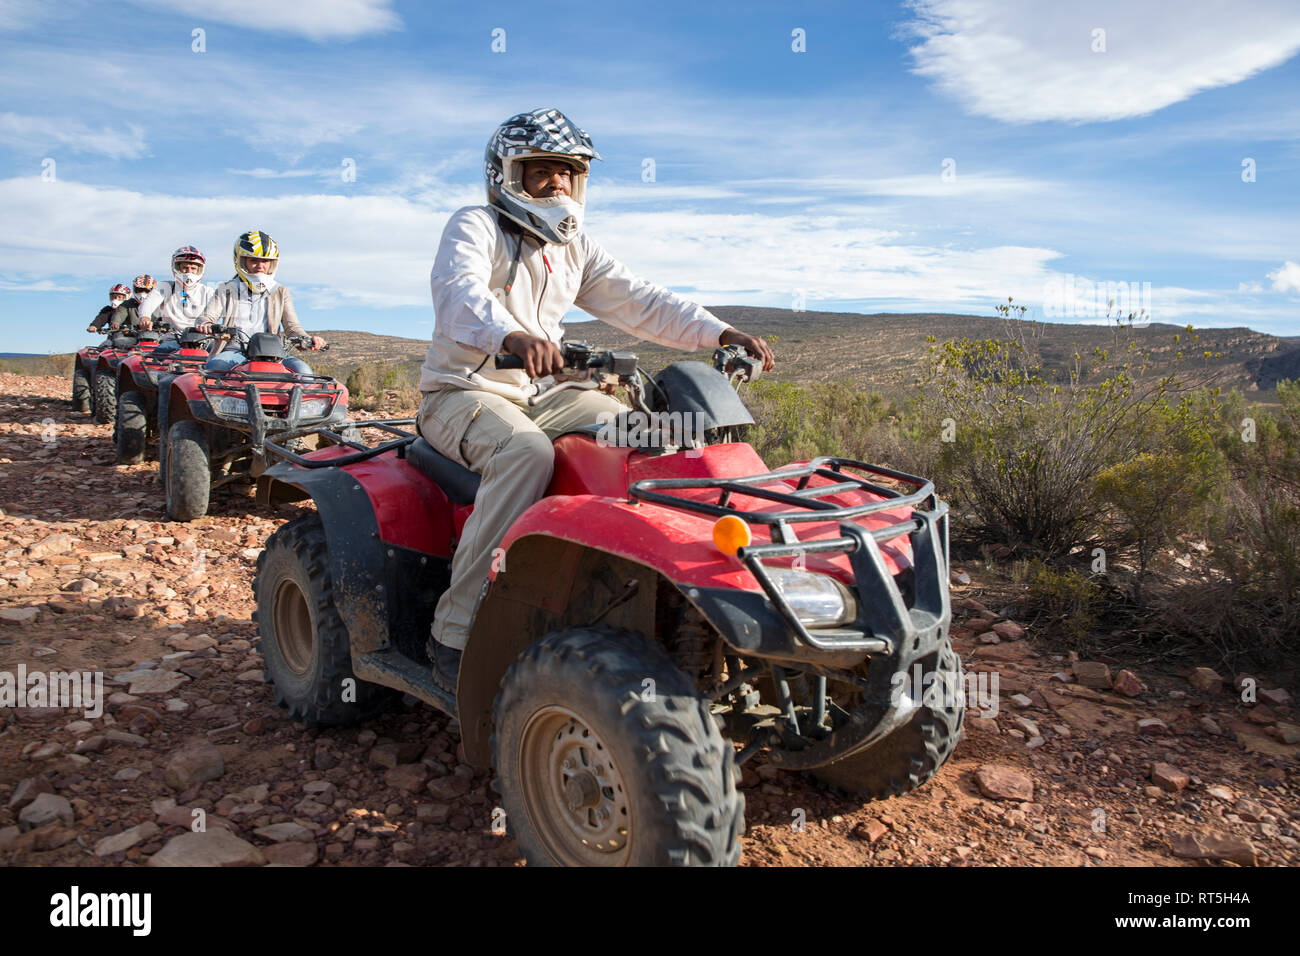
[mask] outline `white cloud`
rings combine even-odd
[[[309,4],[276,4],[258,0],[135,0],[139,4],[156,7],[165,7],[193,17],[199,26],[205,21],[214,21],[259,30],[300,35],[315,41],[346,39],[393,30],[402,27],[402,21],[392,9],[391,0],[314,0]]]
[[[58,148],[65,148],[74,152],[99,154],[114,159],[134,159],[146,154],[147,148],[142,128],[134,123],[123,124],[125,128],[113,127],[91,128],[81,121],[63,118],[36,117],[7,112],[0,115],[0,135],[9,149],[24,149],[39,152],[54,152]]]
[[[237,169],[227,168],[226,172],[234,175],[245,176],[257,179],[275,179],[298,178],[321,176],[327,173],[334,176],[338,175],[338,170],[300,169],[294,169],[279,171],[263,167],[248,169]]]
[[[349,308],[429,307],[428,273],[447,216],[461,205],[480,201],[477,187],[447,187],[430,177],[413,194],[308,194],[258,198],[151,194],[66,181],[35,184],[27,178],[0,181],[0,200],[9,228],[0,235],[0,262],[22,264],[3,268],[0,278],[11,291],[36,283],[96,288],[104,282],[143,271],[165,273],[169,254],[178,244],[195,244],[209,256],[209,281],[229,277],[228,249],[235,235],[253,227],[273,234],[282,249],[281,276],[294,289],[309,327],[357,327],[347,319]],[[807,309],[831,308],[847,301],[868,312],[930,307],[983,313],[1008,295],[1041,311],[1050,283],[1062,277],[1057,249],[965,238],[958,248],[948,236],[931,245],[907,232],[871,226],[852,209],[816,214],[765,215],[754,212],[719,213],[687,209],[648,210],[638,206],[629,211],[596,208],[588,219],[591,236],[636,273],[708,305],[747,304],[789,308],[801,292]],[[1262,324],[1275,318],[1275,312],[1242,308],[1236,291],[1156,286],[1149,299],[1154,321],[1204,320],[1214,324]],[[1300,266],[1290,262],[1270,276],[1274,283],[1300,281]],[[1063,321],[1088,321],[1082,314]]]
[[[942,92],[957,99],[972,113],[1017,123],[1056,120],[1090,122],[1146,115],[1208,89],[1234,84],[1290,58],[1300,49],[1300,8],[1291,0],[1238,0],[1230,5],[1212,0],[1184,0],[1175,4],[1143,4],[1125,0],[1095,0],[1087,5],[1044,3],[1039,0],[911,0],[917,17],[904,30],[922,41],[911,49],[918,74],[931,78]],[[1095,30],[1104,30],[1105,52],[1094,52]]]
[[[1279,292],[1293,292],[1300,293],[1300,264],[1291,261],[1287,261],[1275,271],[1267,273],[1267,277],[1272,281],[1272,290]]]
[[[1242,281],[1238,283],[1238,292],[1245,294],[1258,294],[1264,291],[1262,283],[1255,281]]]

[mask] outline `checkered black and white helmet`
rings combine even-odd
[[[485,173],[488,202],[545,242],[566,244],[574,239],[581,229],[590,159],[600,159],[587,134],[556,109],[539,109],[513,116],[499,126],[490,139],[485,152]],[[574,166],[571,195],[535,199],[527,193],[523,184],[523,160],[553,157]]]

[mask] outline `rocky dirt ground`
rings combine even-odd
[[[267,535],[304,506],[265,509],[237,489],[217,492],[211,516],[187,525],[165,522],[155,462],[121,468],[114,464],[109,429],[71,412],[63,380],[0,375],[0,672],[97,670],[105,673],[105,712],[93,720],[76,710],[0,707],[0,863],[15,865],[187,864],[518,865],[514,841],[491,828],[497,798],[487,776],[461,763],[456,722],[415,702],[359,727],[313,732],[291,723],[264,682],[251,596],[254,562]],[[1117,660],[1076,662],[1052,651],[1052,633],[1029,633],[979,602],[990,593],[976,582],[954,587],[956,645],[971,670],[998,677],[1000,697],[995,717],[968,712],[967,732],[954,757],[931,784],[904,798],[866,806],[754,759],[744,770],[747,828],[742,865],[1295,865],[1300,862],[1299,730],[1289,694],[1258,674],[1253,703],[1211,671],[1131,673]]]

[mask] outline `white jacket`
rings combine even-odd
[[[139,313],[141,317],[159,318],[170,323],[179,333],[195,325],[214,295],[214,288],[200,282],[188,291],[177,282],[159,281],[139,305]]]
[[[567,245],[546,244],[530,233],[509,234],[500,225],[495,207],[470,205],[453,212],[444,229],[430,277],[436,325],[420,378],[421,393],[449,387],[491,391],[517,402],[525,401],[529,379],[523,370],[496,370],[493,360],[508,333],[519,331],[561,343],[563,317],[574,305],[618,329],[671,348],[690,351],[714,347],[727,325],[702,307],[635,276],[583,232]],[[511,289],[504,289],[518,247],[519,261]]]

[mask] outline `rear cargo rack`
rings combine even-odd
[[[415,426],[416,418],[407,418],[385,419],[357,421],[349,420],[330,427],[315,425],[278,433],[274,441],[267,439],[264,444],[266,455],[309,469],[346,466],[373,458],[397,448],[399,457],[405,457],[405,449],[420,436],[400,426]],[[335,444],[356,449],[354,453],[323,459],[308,458],[284,447],[287,442],[311,434],[321,434]],[[400,436],[372,447],[345,437],[341,431],[362,428],[373,428]]]
[[[947,505],[937,498],[932,481],[852,459],[820,456],[799,467],[739,478],[644,479],[630,485],[627,497],[715,517],[736,516],[749,523],[769,526],[772,543],[743,546],[736,554],[799,639],[816,650],[891,653],[897,643],[913,639],[918,629],[929,628],[947,615],[946,591],[948,544]],[[807,629],[772,580],[761,559],[840,551],[850,556],[858,590],[859,613],[852,629]],[[906,609],[898,584],[889,573],[878,544],[907,534],[912,545],[916,593],[914,610]],[[839,521],[841,537],[801,543],[791,525]],[[870,531],[853,520],[903,507],[913,508],[912,519]],[[821,499],[848,491],[865,491],[881,496],[881,501],[843,507]],[[762,511],[737,508],[730,501],[737,494],[791,506],[790,510]],[[864,477],[844,472],[845,467],[911,486],[917,490],[907,494]],[[717,502],[685,497],[670,492],[717,488]],[[794,489],[787,492],[758,486],[797,479]],[[808,486],[813,475],[831,480],[831,485]]]

